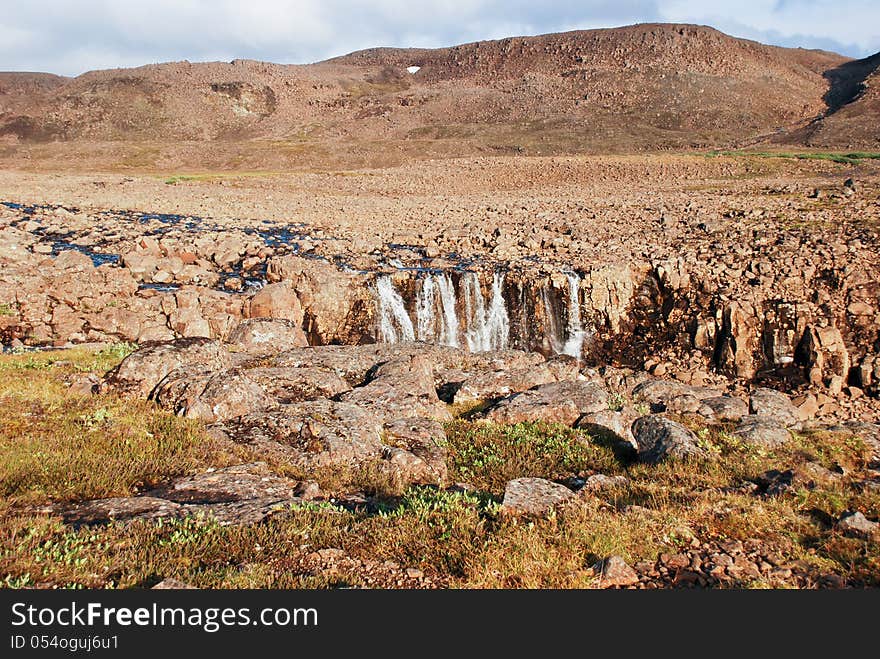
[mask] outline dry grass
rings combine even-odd
[[[350,511],[328,503],[290,511],[255,526],[222,526],[204,519],[148,521],[73,529],[54,516],[34,515],[23,504],[125,494],[148,483],[235,459],[214,447],[197,425],[169,416],[146,403],[134,403],[103,394],[87,398],[68,396],[65,381],[82,370],[100,372],[119,360],[122,350],[97,355],[84,352],[47,353],[0,357],[0,480],[6,500],[0,512],[0,582],[9,587],[141,587],[170,576],[208,588],[376,586],[358,565],[388,561],[423,570],[430,585],[456,587],[589,587],[595,579],[588,566],[612,553],[634,562],[684,550],[692,543],[728,539],[757,539],[788,562],[822,574],[838,574],[854,585],[880,586],[880,548],[876,541],[847,537],[832,525],[844,510],[860,510],[870,517],[880,516],[880,493],[857,484],[864,479],[868,452],[859,440],[843,434],[819,433],[797,435],[783,448],[768,451],[744,445],[722,428],[698,429],[707,459],[650,466],[629,462],[606,440],[550,423],[505,427],[454,421],[447,428],[450,479],[469,482],[472,492],[451,492],[429,487],[403,488],[378,467],[319,475],[328,487],[357,488],[376,497],[373,508]],[[506,481],[523,475],[561,479],[596,472],[625,475],[629,483],[582,496],[544,519],[519,519],[500,513],[499,503]],[[774,467],[806,475],[781,495],[761,497],[737,487]],[[332,569],[316,568],[310,557],[321,548],[340,548],[352,562]],[[794,582],[753,579],[728,585],[754,587],[787,587]]]
[[[15,503],[56,501],[126,495],[132,491],[213,463],[221,456],[212,455],[211,444],[198,424],[166,414],[145,401],[133,401],[110,394],[95,396],[74,395],[68,392],[70,379],[87,372],[103,373],[125,355],[125,348],[93,353],[87,351],[43,352],[0,357],[0,492],[7,500]]]

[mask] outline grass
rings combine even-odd
[[[199,424],[163,413],[149,402],[123,399],[111,394],[85,397],[68,394],[68,381],[84,372],[103,373],[122,359],[135,346],[120,344],[96,353],[84,350],[57,352],[35,352],[0,357],[0,494],[12,503],[38,503],[122,495],[179,474],[187,473],[211,461],[208,442]]]
[[[871,160],[880,159],[880,153],[874,152],[849,152],[845,153],[833,152],[780,152],[772,151],[768,152],[735,150],[724,150],[708,152],[707,157],[729,156],[740,157],[779,158],[805,160],[823,160],[843,164],[857,164],[863,160]]]
[[[72,528],[52,514],[34,514],[32,506],[84,498],[123,495],[175,475],[243,459],[214,445],[198,424],[165,414],[148,403],[121,400],[108,393],[83,398],[67,393],[67,382],[84,370],[99,373],[115,364],[132,346],[117,346],[96,354],[85,350],[0,356],[0,561],[0,584],[7,587],[110,588],[146,587],[170,576],[208,588],[330,588],[343,586],[398,587],[397,577],[382,568],[386,561],[421,570],[435,587],[590,587],[594,579],[590,564],[616,553],[628,561],[656,561],[658,554],[684,551],[693,540],[758,539],[788,563],[818,574],[837,574],[857,585],[880,587],[880,548],[877,541],[846,537],[832,526],[843,510],[860,510],[869,517],[880,517],[880,493],[856,484],[864,475],[869,452],[860,440],[844,434],[810,433],[796,434],[788,445],[771,450],[745,445],[723,427],[693,426],[709,456],[704,459],[644,466],[621,456],[606,439],[563,426],[537,423],[500,426],[457,419],[446,426],[450,481],[466,481],[471,488],[453,491],[424,486],[403,488],[379,468],[320,475],[327,487],[354,488],[379,496],[377,508],[348,510],[327,502],[294,509],[252,526],[225,526],[198,518]],[[575,499],[544,519],[519,519],[500,512],[505,482],[525,475],[561,480],[595,472],[627,476],[628,482]],[[791,469],[802,476],[782,495],[763,498],[737,488],[770,469]],[[795,582],[765,576],[726,584],[745,587],[788,587]],[[340,550],[346,559],[330,569],[314,563],[316,550]]]

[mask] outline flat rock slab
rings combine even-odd
[[[250,524],[257,523],[278,512],[303,503],[303,499],[294,495],[299,483],[270,473],[265,463],[258,462],[235,466],[173,480],[169,485],[138,496],[98,499],[56,509],[69,524],[90,524],[141,519],[176,518],[203,516],[223,524]]]
[[[698,446],[698,437],[685,426],[659,415],[648,415],[636,419],[632,425],[632,432],[638,447],[638,456],[640,461],[648,463],[657,463],[670,458],[677,459],[701,456],[706,453]]]
[[[502,504],[502,508],[505,512],[513,514],[522,514],[539,516],[548,513],[551,509],[575,496],[573,492],[565,486],[540,478],[518,478],[507,483]]]
[[[584,415],[608,409],[608,391],[602,386],[594,382],[577,381],[573,382],[566,381],[542,385],[526,391],[512,395],[500,401],[483,415],[485,419],[494,423],[510,424],[541,421],[559,423],[572,426]]]
[[[658,379],[650,379],[639,384],[633,388],[632,393],[633,398],[644,402],[655,407],[661,407],[664,411],[674,398],[684,397],[698,401],[724,396],[724,392],[720,389],[707,387],[688,385],[677,381]]]
[[[383,421],[363,407],[352,403],[326,400],[317,400],[285,405],[247,415],[225,423],[220,426],[233,440],[267,452],[271,456],[297,466],[310,467],[329,465],[355,465],[365,460],[381,456]]]
[[[480,400],[490,400],[504,397],[514,393],[522,392],[537,386],[558,381],[558,369],[552,369],[547,363],[518,369],[484,372],[473,375],[464,380],[454,395],[454,403],[461,403]],[[576,379],[576,372],[570,379]]]

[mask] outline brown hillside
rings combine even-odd
[[[877,150],[880,146],[880,52],[865,59],[849,62],[828,72],[827,76],[833,85],[827,99],[829,108],[828,113],[811,124],[802,131],[804,144],[811,146],[851,149],[868,149]]]
[[[303,158],[311,153],[338,154],[403,151],[409,154],[529,153],[534,154],[649,150],[747,144],[803,126],[825,111],[831,86],[826,72],[847,66],[848,59],[832,53],[774,47],[730,37],[710,28],[686,25],[636,25],[630,27],[511,38],[436,49],[372,49],[310,65],[282,65],[243,60],[196,64],[182,62],[91,72],[73,79],[47,80],[27,93],[1,95],[0,137],[13,147],[54,141],[105,142],[177,142],[272,143],[275,155]],[[421,66],[415,74],[407,73],[407,66]]]

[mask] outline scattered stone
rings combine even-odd
[[[880,523],[868,520],[861,512],[857,512],[847,513],[842,516],[836,525],[848,535],[859,537],[869,537],[877,533],[880,528]]]
[[[744,418],[733,431],[734,435],[747,443],[770,448],[781,446],[791,440],[791,433],[784,425],[775,419],[751,415]]]
[[[557,505],[573,497],[574,493],[564,486],[541,478],[519,478],[507,483],[501,509],[508,513],[540,516],[546,514]]]
[[[651,415],[638,418],[633,422],[632,432],[638,446],[638,456],[640,461],[650,463],[657,463],[669,458],[676,459],[701,456],[706,454],[698,445],[698,439],[695,434],[685,427],[678,423],[659,415]]]
[[[620,557],[615,555],[607,558],[599,562],[592,566],[592,570],[599,578],[599,585],[604,588],[633,586],[639,582],[639,574]]]

